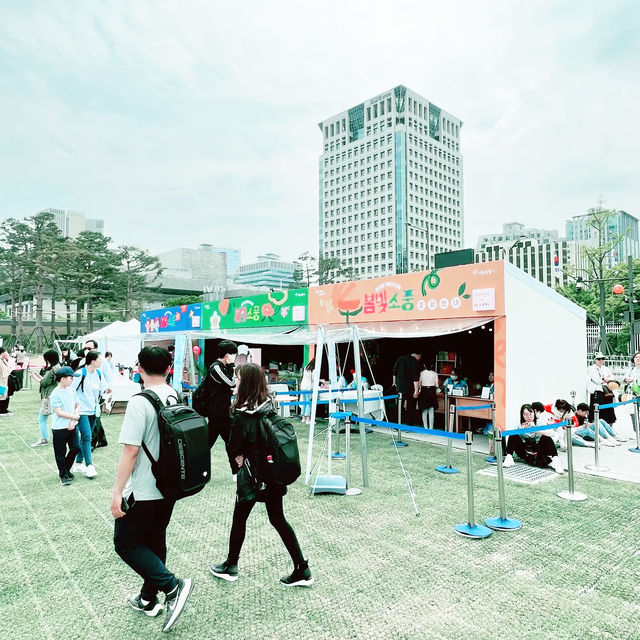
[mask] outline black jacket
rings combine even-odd
[[[245,409],[235,411],[232,418],[231,436],[226,448],[233,473],[238,474],[237,485],[237,500],[241,501],[254,499],[263,500],[267,492],[274,492],[280,495],[285,495],[287,490],[286,485],[271,482],[267,484],[263,481],[266,476],[265,468],[268,464],[262,420],[273,408],[271,401],[267,400],[254,411]],[[245,458],[245,464],[239,469],[235,463],[235,457],[240,455]]]
[[[208,415],[212,417],[228,417],[233,387],[235,386],[234,371],[234,364],[229,364],[225,365],[217,359],[209,369],[208,373],[212,382],[211,398],[208,410]]]

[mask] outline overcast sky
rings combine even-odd
[[[62,1],[0,0],[0,217],[22,217],[47,207],[78,210],[105,221],[105,232],[117,243],[138,244],[154,252],[206,242],[241,249],[243,263],[268,250],[292,259],[305,250],[317,251],[318,159],[323,146],[318,122],[401,83],[463,120],[460,144],[464,160],[465,246],[475,246],[478,234],[499,231],[504,221],[563,230],[565,218],[585,212],[602,194],[607,206],[640,216],[640,6],[637,1],[419,1],[227,2],[186,0]]]

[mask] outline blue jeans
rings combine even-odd
[[[593,425],[585,425],[573,430],[573,435],[578,437],[572,437],[572,444],[578,446],[585,446],[581,439],[592,441],[595,441],[595,430]],[[604,420],[600,420],[599,433],[600,438],[607,439],[613,437],[613,431],[609,425]]]
[[[38,419],[40,430],[40,438],[47,440],[49,439],[48,422],[48,416],[41,413],[39,413]]]
[[[96,417],[95,415],[81,415],[76,429],[79,434],[80,446],[80,451],[77,456],[76,461],[78,464],[84,462],[87,466],[92,464],[91,446],[92,432]]]

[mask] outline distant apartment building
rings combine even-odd
[[[160,279],[163,289],[190,290],[202,292],[209,290],[226,287],[227,273],[227,254],[216,251],[210,244],[201,244],[197,249],[185,248],[175,249],[158,254],[157,257],[164,269]]]
[[[323,258],[339,258],[345,267],[352,267],[355,277],[373,277],[426,269],[434,265],[434,254],[463,248],[464,235],[463,200],[463,169],[460,148],[461,120],[443,110],[425,98],[400,85],[319,123],[323,142],[323,151],[319,160],[319,252]]]
[[[626,211],[618,210],[609,217],[603,230],[603,237],[599,240],[598,231],[589,224],[590,216],[589,212],[581,215],[575,216],[566,222],[566,230],[567,240],[573,241],[584,247],[596,247],[599,243],[604,244],[618,240],[612,250],[605,258],[605,266],[610,267],[626,260],[629,255],[635,259],[640,258],[640,249],[638,219]],[[578,267],[583,269],[587,266],[583,255],[578,258]]]
[[[297,262],[288,262],[281,260],[280,256],[272,253],[268,253],[258,257],[255,263],[240,266],[233,278],[236,284],[251,287],[259,287],[279,289],[286,289],[292,286],[295,281],[294,274],[298,266]]]
[[[503,225],[502,233],[484,235],[478,238],[475,258],[476,262],[503,260],[510,262],[536,279],[550,287],[563,286],[569,283],[574,269],[578,246],[573,242],[558,238],[558,231],[533,228],[527,228],[521,223],[514,222]]]
[[[104,219],[87,218],[86,213],[69,210],[65,210],[54,208],[43,209],[41,213],[48,213],[53,215],[55,223],[63,236],[74,239],[81,233],[85,231],[97,232],[104,235]]]

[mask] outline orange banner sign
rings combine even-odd
[[[381,321],[499,316],[504,314],[504,271],[502,262],[488,262],[436,269],[428,272],[419,272],[313,287],[309,291],[309,324],[347,323]]]

